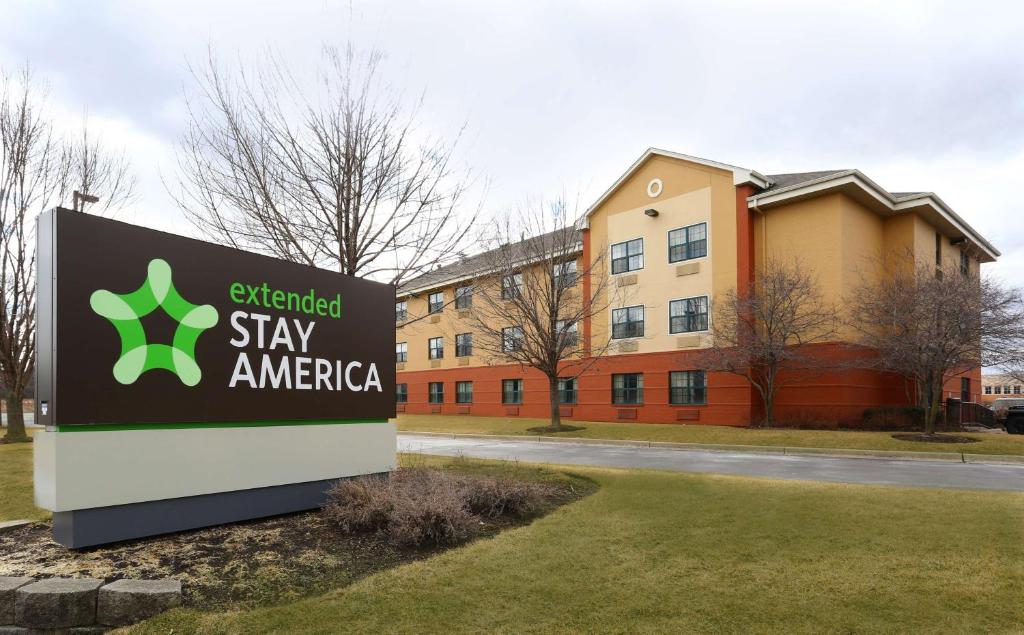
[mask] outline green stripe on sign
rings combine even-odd
[[[125,431],[134,430],[157,430],[180,429],[269,427],[274,426],[334,425],[345,424],[387,423],[387,419],[337,419],[331,420],[266,421],[230,422],[198,422],[164,423],[114,424],[88,424],[57,426],[57,432]]]

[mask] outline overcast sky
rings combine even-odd
[[[857,167],[889,191],[933,190],[1004,253],[1000,263],[989,269],[1017,285],[1024,276],[1024,232],[1016,195],[1024,168],[1024,10],[1018,3],[952,2],[739,2],[598,2],[402,1],[258,0],[90,1],[1,0],[0,66],[10,70],[28,61],[48,86],[58,117],[70,126],[85,114],[107,143],[127,149],[140,182],[140,201],[124,220],[190,234],[191,230],[161,184],[175,177],[175,144],[185,125],[184,96],[192,88],[186,64],[201,59],[209,45],[222,57],[249,59],[270,48],[299,70],[314,68],[325,44],[376,46],[387,52],[386,79],[414,96],[425,90],[422,127],[447,136],[468,124],[457,159],[490,184],[485,207],[498,211],[524,199],[570,192],[585,208],[650,145],[772,173]]]

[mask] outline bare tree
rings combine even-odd
[[[547,205],[542,203],[526,206],[496,225],[492,235],[483,241],[491,250],[482,254],[479,275],[472,281],[472,322],[474,332],[473,348],[495,362],[511,362],[539,370],[548,381],[550,412],[550,429],[555,432],[561,428],[559,378],[576,378],[607,350],[607,342],[596,345],[586,340],[582,332],[585,321],[608,307],[608,278],[601,249],[588,263],[582,259],[582,239],[564,199]]]
[[[835,309],[824,302],[817,281],[798,259],[788,263],[771,260],[757,273],[749,292],[743,293],[732,290],[713,302],[713,314],[710,327],[711,345],[699,353],[697,365],[707,370],[732,373],[745,379],[759,392],[764,408],[764,426],[771,427],[774,422],[774,410],[777,392],[786,385],[801,379],[800,374],[822,366],[821,361],[807,350],[808,345],[832,340],[836,332],[837,320]]]
[[[0,382],[7,413],[7,432],[1,442],[29,441],[25,429],[22,403],[33,374],[35,357],[35,216],[51,207],[69,202],[73,192],[104,196],[101,204],[92,211],[115,209],[131,200],[135,183],[124,156],[105,152],[97,139],[91,139],[85,125],[77,139],[68,140],[58,134],[46,110],[44,96],[34,83],[31,73],[26,69],[15,75],[0,73],[0,299]]]
[[[859,343],[875,351],[878,356],[868,362],[871,366],[903,376],[912,382],[918,403],[924,411],[925,434],[934,434],[945,380],[984,365],[1012,365],[1019,354],[1021,341],[1024,336],[1024,305],[1019,290],[1007,288],[994,279],[961,272],[957,267],[937,268],[933,265],[915,264],[912,254],[903,254],[882,264],[888,273],[879,281],[859,285],[850,302],[851,325],[858,334]]]
[[[468,174],[460,174],[452,167],[454,146],[422,135],[416,124],[418,106],[407,110],[401,97],[381,81],[381,52],[358,55],[350,45],[343,51],[326,48],[315,92],[303,87],[275,56],[268,54],[253,71],[241,64],[227,72],[210,53],[204,67],[192,70],[201,97],[190,103],[190,123],[179,152],[180,180],[172,195],[200,230],[215,241],[305,264],[333,268],[347,275],[379,279],[397,284],[457,258],[465,246],[476,211],[463,215],[462,204],[470,183]]]

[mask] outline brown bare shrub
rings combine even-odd
[[[506,515],[525,517],[537,512],[544,501],[544,494],[536,484],[508,478],[467,479],[464,493],[467,505],[473,513],[491,519]]]
[[[438,470],[405,467],[388,476],[364,476],[339,482],[329,493],[330,502],[324,509],[324,515],[346,534],[376,531],[384,532],[394,544],[405,547],[442,546],[457,544],[473,537],[479,532],[482,518],[493,519],[505,516],[525,517],[540,510],[546,496],[539,485],[510,478],[492,478],[460,475]]]

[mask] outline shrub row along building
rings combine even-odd
[[[703,372],[693,359],[708,343],[713,300],[731,291],[749,289],[758,268],[773,259],[797,258],[816,275],[824,300],[839,307],[859,283],[885,272],[878,259],[885,253],[911,253],[916,262],[978,276],[980,264],[994,261],[1000,253],[932,192],[888,192],[856,169],[773,175],[667,151],[650,148],[589,208],[563,272],[588,295],[597,275],[607,276],[608,303],[580,323],[566,326],[591,349],[604,352],[575,377],[568,376],[558,385],[562,416],[584,420],[745,425],[758,418],[758,394],[741,378],[725,373]],[[548,383],[541,373],[475,349],[472,317],[474,278],[479,276],[486,253],[441,268],[407,282],[399,289],[396,310],[397,399],[400,412],[546,417],[549,411]],[[850,368],[812,374],[780,391],[776,407],[778,420],[850,421],[860,419],[865,408],[909,403],[904,380],[873,371]],[[945,395],[978,402],[981,391],[979,368],[948,379]],[[815,344],[817,356],[841,358],[853,334],[841,329],[833,342]],[[600,253],[608,265],[590,272],[588,266]]]

